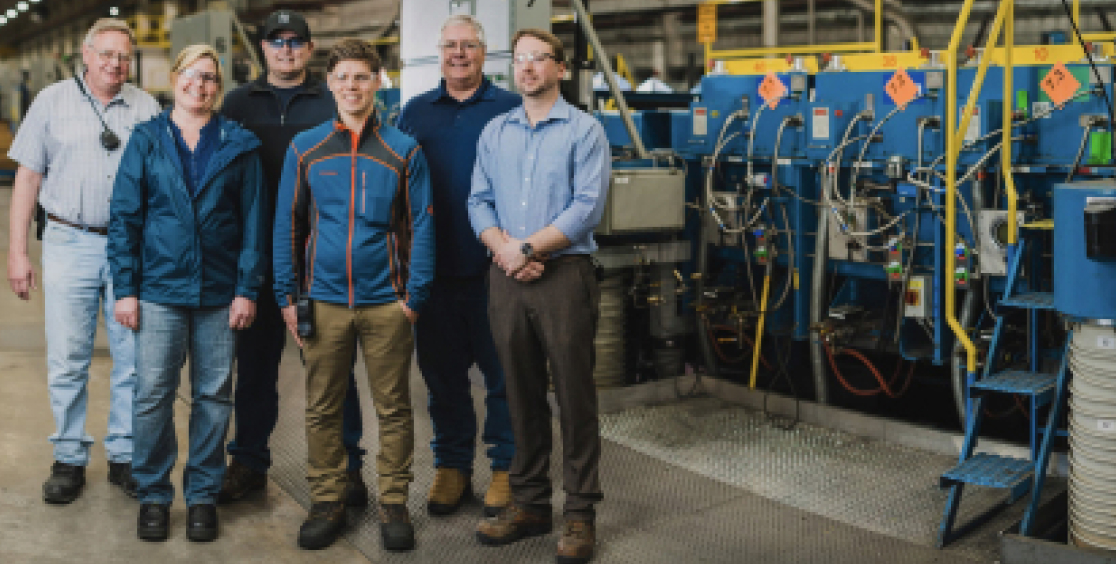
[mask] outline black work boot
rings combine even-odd
[[[165,541],[169,534],[169,504],[143,503],[140,507],[138,516],[137,533],[139,539],[147,541]]]
[[[85,482],[85,467],[81,466],[68,464],[56,461],[52,466],[50,476],[43,485],[43,495],[45,503],[56,504],[69,504],[79,497]]]
[[[228,503],[241,500],[253,492],[262,491],[266,488],[267,482],[266,474],[258,472],[240,463],[234,459],[227,467],[221,489],[218,494],[218,503]]]
[[[189,507],[188,514],[188,522],[187,537],[190,541],[199,542],[209,542],[215,540],[218,536],[218,522],[217,509],[215,504],[198,504]]]
[[[346,507],[366,507],[369,502],[369,493],[360,470],[346,471],[347,480],[343,495],[344,502]]]
[[[137,483],[132,474],[131,466],[131,462],[109,462],[109,467],[108,480],[111,484],[119,486],[124,493],[133,499],[137,497]]]
[[[402,504],[382,504],[380,508],[380,522],[383,547],[390,551],[408,551],[413,549],[415,545],[414,529],[406,506]]]
[[[343,501],[317,502],[312,505],[308,519],[301,526],[298,537],[298,544],[302,549],[314,550],[327,548],[335,542],[345,528],[346,522],[346,515]]]

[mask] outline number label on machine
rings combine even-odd
[[[1060,107],[1066,102],[1074,97],[1081,85],[1080,83],[1063,63],[1059,62],[1050,71],[1040,82],[1041,87],[1054,105]]]
[[[1097,348],[1101,349],[1112,350],[1116,350],[1116,336],[1097,336]]]
[[[813,109],[811,127],[812,135],[812,139],[819,140],[829,140],[831,135],[830,128],[830,109],[827,107],[817,107]]]
[[[1111,433],[1112,432],[1116,432],[1116,420],[1108,419],[1097,419],[1097,430],[1101,432]]]
[[[758,92],[761,98],[773,109],[778,105],[780,99],[786,95],[787,88],[779,78],[773,72],[769,72],[758,87]]]

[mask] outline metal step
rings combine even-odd
[[[1038,406],[1047,404],[1052,398],[1058,375],[1049,373],[1041,373],[1017,370],[1010,370],[997,373],[973,383],[972,387],[974,391],[980,390],[1005,393],[1030,395],[1035,397]]]
[[[1031,293],[1023,293],[1014,295],[1008,298],[1000,301],[1000,305],[1030,309],[1054,309],[1054,301],[1052,293],[1044,292],[1033,292]]]
[[[943,474],[940,479],[940,486],[944,488],[958,483],[979,485],[981,486],[1008,489],[1013,491],[1012,497],[1016,498],[1029,490],[1034,475],[1034,464],[1028,460],[983,453],[979,453]]]

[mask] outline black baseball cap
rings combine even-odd
[[[264,23],[263,30],[263,39],[269,39],[278,32],[285,31],[291,31],[297,34],[301,38],[305,40],[311,40],[310,28],[302,15],[296,12],[284,9],[276,11],[269,15]]]

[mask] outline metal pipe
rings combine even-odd
[[[878,29],[877,36],[876,45],[882,47],[882,24],[881,19],[886,18],[891,24],[895,25],[901,36],[908,38],[918,38],[917,29],[910,19],[903,13],[899,10],[892,8],[885,8],[880,5],[880,0],[875,0],[875,4],[870,0],[846,0],[851,4],[865,11],[876,11],[876,25]]]
[[[1072,5],[1072,24],[1075,26],[1080,27],[1080,0],[1073,0]],[[1075,33],[1071,35],[1073,35],[1073,44],[1080,45],[1080,43]]]
[[[829,190],[826,184],[829,180],[824,165],[821,172],[822,186],[821,204],[818,209],[818,222],[815,238],[814,262],[811,281],[810,308],[810,329],[818,327],[822,320],[825,295],[824,286],[828,255]],[[822,337],[819,333],[812,330],[810,341],[810,355],[815,387],[816,401],[822,405],[828,405],[828,392],[826,378],[825,351],[823,350]]]
[[[974,0],[965,0],[946,53],[948,81],[946,107],[946,139],[947,143],[946,182],[947,193],[946,202],[945,286],[945,312],[947,323],[967,353],[967,374],[976,375],[976,348],[956,317],[956,289],[954,285],[954,275],[956,267],[954,247],[956,242],[956,203],[957,195],[956,176],[957,162],[963,137],[969,122],[990,58],[983,56],[961,120],[960,128],[956,127],[957,87],[957,52]],[[993,45],[1000,32],[1004,17],[1004,3],[1000,6],[989,39],[989,48]],[[1006,133],[1010,142],[1010,127]]]
[[[962,364],[957,359],[963,348],[961,341],[955,341],[950,359],[951,371],[951,386],[959,419],[963,429],[966,424],[966,372]],[[983,280],[973,279],[962,303],[960,317],[961,324],[965,326],[971,326],[974,322],[982,297],[980,286]]]
[[[766,272],[764,279],[762,294],[760,305],[760,313],[756,330],[751,370],[749,384],[749,388],[754,390],[756,386],[759,362],[761,355],[762,336],[766,318],[767,308],[774,259],[772,256],[768,261]],[[749,263],[745,268],[752,268]],[[791,267],[793,270],[793,263]]]
[[[650,156],[645,147],[632,119],[625,99],[616,81],[615,76],[608,54],[602,46],[581,0],[571,0],[571,4],[577,13],[578,21],[585,33],[595,54],[595,58],[603,73],[624,124],[635,147],[638,158],[647,160]]]
[[[764,47],[774,47],[778,45],[779,41],[779,9],[778,0],[763,0],[762,13],[763,24],[762,28],[763,40]]]
[[[1001,149],[1001,167],[1007,195],[1008,210],[1007,235],[1007,246],[1009,250],[1009,257],[1014,250],[1017,240],[1017,224],[1015,220],[1018,203],[1018,193],[1015,186],[1011,164],[1012,160],[1012,110],[1014,94],[1013,89],[1014,13],[1014,0],[1005,0],[1006,5],[1004,50],[1003,103],[1002,129],[1005,133]],[[1074,0],[1075,6],[1079,0]]]

